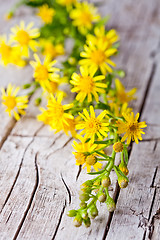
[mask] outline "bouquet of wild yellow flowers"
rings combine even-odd
[[[113,169],[116,174],[120,188],[126,188],[129,181],[127,177],[128,171],[127,165],[128,161],[128,152],[127,148],[132,140],[138,144],[139,140],[142,140],[143,129],[147,126],[144,122],[138,122],[139,112],[135,116],[128,104],[135,99],[136,88],[126,91],[119,78],[123,78],[124,74],[123,70],[115,69],[116,65],[112,59],[118,53],[119,37],[116,30],[104,28],[109,17],[101,18],[96,7],[92,4],[85,1],[80,2],[76,0],[24,0],[17,5],[24,4],[34,8],[34,12],[43,23],[39,29],[34,27],[34,23],[25,24],[23,21],[11,29],[11,33],[8,39],[5,35],[0,37],[0,52],[1,64],[5,65],[12,64],[17,65],[22,67],[29,63],[33,68],[33,81],[23,86],[28,92],[27,96],[19,95],[20,87],[12,86],[10,83],[6,89],[2,88],[2,102],[5,107],[8,114],[18,120],[24,115],[31,95],[33,95],[38,88],[41,91],[40,96],[35,100],[35,104],[39,107],[41,113],[37,117],[37,119],[50,127],[56,133],[62,131],[68,135],[71,134],[75,139],[73,142],[73,151],[76,165],[86,168],[87,173],[94,176],[82,184],[79,192],[80,208],[76,210],[70,210],[67,215],[74,218],[74,226],[79,227],[83,222],[86,227],[91,225],[91,220],[98,215],[97,202],[105,202],[109,212],[114,211],[116,207],[113,199],[109,193],[110,184],[112,180],[110,174]],[[68,97],[62,85],[69,84],[72,97],[72,102],[64,104],[64,99]],[[16,7],[8,13],[8,19],[14,16]],[[117,153],[120,154],[120,162],[116,165],[115,158]],[[42,97],[46,99],[46,107],[41,106]],[[107,154],[106,148],[112,148],[112,154]],[[72,46],[66,44],[68,38],[72,40]],[[59,61],[61,68],[56,65]]]

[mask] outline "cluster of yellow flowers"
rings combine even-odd
[[[56,133],[63,130],[67,135],[70,133],[78,140],[73,142],[74,154],[76,161],[76,165],[82,165],[87,168],[87,173],[99,175],[94,179],[90,180],[83,184],[81,189],[80,196],[81,204],[79,210],[72,210],[67,214],[71,217],[75,217],[74,222],[75,226],[80,226],[83,222],[87,227],[90,226],[90,218],[94,218],[98,215],[98,211],[96,207],[96,201],[106,202],[109,211],[115,210],[115,204],[113,200],[109,195],[108,188],[111,183],[109,175],[113,168],[117,175],[119,184],[122,189],[128,185],[128,178],[125,176],[128,174],[127,163],[128,159],[127,146],[130,144],[131,140],[137,142],[142,139],[143,128],[147,126],[145,122],[138,122],[139,114],[138,112],[134,118],[134,114],[129,105],[130,101],[135,99],[136,88],[126,91],[124,86],[117,77],[114,68],[116,65],[111,58],[117,54],[117,45],[119,38],[117,31],[113,29],[106,31],[105,26],[100,24],[101,18],[95,6],[86,2],[79,2],[75,0],[56,0],[57,8],[64,9],[64,13],[69,18],[73,28],[73,34],[76,32],[84,41],[83,49],[79,54],[78,58],[71,56],[68,61],[69,65],[79,64],[79,69],[72,72],[71,76],[65,74],[60,68],[56,67],[57,62],[56,57],[65,54],[64,45],[58,42],[54,44],[50,37],[44,38],[40,38],[40,30],[33,27],[33,22],[27,25],[23,22],[11,29],[11,34],[9,40],[5,36],[0,38],[0,50],[1,62],[5,65],[11,63],[20,66],[24,66],[32,52],[35,59],[29,62],[33,69],[34,84],[42,88],[42,94],[46,99],[47,102],[46,107],[40,107],[41,114],[37,116],[37,119],[50,127]],[[24,115],[28,102],[28,96],[18,96],[19,88],[9,84],[6,90],[2,87],[2,102],[10,116],[14,116],[16,120],[20,120],[20,115]],[[52,28],[52,24],[57,21],[58,15],[56,8],[45,3],[38,6],[37,16],[40,17],[48,31]],[[71,92],[77,94],[72,102],[68,104],[62,104],[66,94],[61,88],[61,84],[67,82],[67,78],[71,88]],[[117,152],[121,152],[121,162],[118,167],[115,164],[115,156]],[[104,149],[112,145],[113,152],[111,156],[106,155]],[[107,165],[104,166],[100,161],[108,161]],[[89,204],[85,203],[92,198],[93,198]],[[66,26],[64,32],[68,31]],[[111,80],[114,80],[114,87]],[[57,36],[52,37],[54,40]]]

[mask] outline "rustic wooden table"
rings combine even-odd
[[[140,0],[106,0],[100,8],[102,15],[110,14],[111,16],[108,26],[116,28],[120,35],[121,40],[120,53],[116,59],[117,67],[126,70],[126,77],[123,82],[127,88],[138,87],[137,100],[134,104],[134,110],[140,112],[142,121],[146,121],[148,125],[143,141],[139,145],[133,144],[131,150],[129,161],[129,187],[120,191],[117,185],[113,185],[113,195],[117,203],[117,210],[109,215],[105,206],[100,206],[100,214],[93,222],[90,228],[81,227],[77,229],[72,224],[72,220],[65,215],[67,211],[77,206],[79,202],[77,192],[82,181],[86,178],[86,174],[79,170],[72,155],[72,139],[60,133],[55,135],[44,126],[36,120],[35,116],[38,111],[33,105],[33,96],[26,116],[17,122],[7,116],[0,104],[0,204],[0,240],[20,239],[37,240],[65,239],[70,240],[105,240],[144,240],[149,239],[156,240],[160,239],[160,156],[160,95],[160,0]],[[3,19],[4,13],[17,1],[13,0],[0,0],[0,34],[8,32],[11,26],[22,19],[28,22],[33,19],[38,22],[32,15],[30,9],[21,7],[13,20],[6,23]],[[0,66],[0,86],[6,86],[10,81],[18,85],[32,80],[32,68],[28,66],[24,69],[17,69],[13,67],[4,68]]]

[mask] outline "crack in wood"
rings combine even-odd
[[[76,181],[77,181],[79,177],[82,170],[82,165],[79,165],[79,169],[77,174],[76,177]]]
[[[63,183],[68,193],[69,199],[69,204],[71,204],[71,193],[68,186],[67,185],[62,175],[62,173],[60,173],[60,176]]]
[[[32,193],[31,196],[29,203],[25,212],[24,211],[24,215],[19,225],[15,234],[13,238],[13,240],[16,240],[22,227],[27,216],[30,209],[35,195],[38,188],[39,182],[39,171],[37,161],[38,151],[35,156],[35,166],[36,174],[35,185]]]
[[[58,223],[53,236],[52,239],[53,240],[55,239],[57,232],[59,228],[60,224],[62,220],[63,215],[66,207],[66,201],[65,199],[65,203],[62,209]]]
[[[6,133],[2,138],[1,142],[0,143],[0,149],[1,149],[4,143],[10,134],[16,123],[16,120],[12,118],[11,122],[10,122],[8,127],[6,128],[8,128]]]

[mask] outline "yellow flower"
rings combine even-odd
[[[116,66],[114,62],[109,59],[110,57],[111,56],[116,53],[117,49],[113,48],[107,48],[107,42],[103,43],[103,41],[101,40],[99,40],[96,45],[93,41],[88,42],[88,45],[84,45],[84,49],[85,51],[80,53],[80,56],[87,59],[83,59],[79,61],[79,64],[82,65],[88,66],[91,72],[93,71],[96,72],[99,68],[104,76],[107,72],[111,73],[112,72],[112,68],[108,65],[114,66],[115,67]]]
[[[12,42],[13,42],[17,45],[21,47],[22,55],[26,57],[29,57],[29,49],[31,49],[33,51],[37,51],[38,42],[34,40],[34,39],[38,38],[40,34],[37,28],[32,28],[34,23],[33,22],[29,23],[25,28],[25,25],[23,21],[21,21],[20,24],[20,26],[16,25],[15,27],[11,28],[11,31],[12,33],[10,37]]]
[[[82,142],[78,143],[75,141],[73,141],[73,148],[77,151],[72,153],[75,155],[76,163],[76,165],[82,165],[84,164],[83,168],[87,167],[87,172],[89,172],[91,171],[91,167],[92,165],[96,172],[97,171],[102,168],[102,164],[98,162],[96,156],[98,154],[92,153],[92,152],[99,149],[97,149],[97,144],[93,144],[91,141],[85,142],[85,138],[82,138],[81,136],[81,141]]]
[[[52,59],[56,58],[56,57],[64,54],[64,48],[62,44],[56,44],[54,45],[51,41],[47,40],[43,40],[40,42],[42,47],[43,47],[42,52],[43,55],[48,56]]]
[[[131,89],[130,91],[126,92],[124,87],[122,83],[121,83],[119,79],[115,79],[116,92],[116,96],[119,103],[121,104],[130,102],[132,100],[137,99],[134,96],[135,93],[137,89],[135,88]]]
[[[108,127],[109,123],[103,122],[102,121],[105,116],[107,112],[106,110],[102,112],[101,113],[97,118],[96,118],[93,106],[90,106],[90,111],[91,115],[90,116],[86,109],[83,110],[83,114],[79,113],[79,115],[85,120],[76,125],[76,129],[82,129],[84,130],[80,133],[81,135],[85,134],[85,139],[91,138],[91,142],[93,143],[95,139],[96,136],[101,140],[109,135],[106,133],[109,131]]]
[[[42,121],[45,125],[49,125],[51,120],[48,115],[48,110],[47,110],[44,108],[41,107],[39,108],[42,113],[37,116],[37,120]]]
[[[81,65],[80,69],[81,75],[76,74],[78,73],[73,73],[72,77],[70,78],[74,79],[69,82],[74,85],[74,88],[70,91],[75,92],[77,92],[78,93],[76,97],[77,101],[83,102],[86,97],[87,97],[88,102],[91,102],[92,100],[92,95],[94,96],[96,101],[98,102],[99,100],[98,92],[101,93],[105,93],[104,87],[105,89],[107,86],[107,84],[99,82],[105,79],[105,76],[101,75],[97,76],[94,77],[95,71],[89,72],[87,67],[82,67]]]
[[[73,25],[78,27],[78,29],[82,34],[86,34],[88,30],[91,30],[93,26],[92,22],[96,22],[100,19],[100,15],[97,14],[97,10],[94,6],[93,4],[90,4],[86,2],[81,2],[83,3],[78,3],[76,4],[74,9],[70,11],[70,17],[73,21]]]
[[[55,1],[61,5],[68,7],[71,5],[76,3],[78,1],[76,0],[57,0]]]
[[[7,39],[5,35],[0,37],[0,52],[2,65],[3,63],[5,66],[11,63],[21,67],[25,66],[26,63],[25,62],[22,58],[20,48],[18,47],[11,46],[10,41],[7,41]]]
[[[52,86],[50,85],[52,81],[53,82],[58,83],[59,81],[59,75],[54,72],[59,70],[60,69],[53,67],[56,62],[56,60],[52,61],[51,62],[50,57],[46,57],[43,64],[37,54],[34,54],[34,57],[36,61],[31,61],[30,63],[34,69],[34,75],[35,81],[36,81],[45,89],[49,89],[53,87],[57,88],[55,87],[57,86]]]
[[[50,118],[49,125],[50,125],[52,129],[56,129],[57,131],[55,132],[58,132],[62,130],[66,130],[66,124],[69,128],[70,120],[75,118],[69,113],[65,111],[68,110],[73,107],[73,104],[70,104],[62,105],[63,93],[61,92],[59,93],[58,93],[56,98],[51,94],[49,99],[48,102],[47,106],[48,114],[49,120]]]
[[[128,103],[124,103],[121,105],[120,105],[115,102],[111,102],[113,103],[108,103],[109,107],[110,105],[111,111],[114,115],[114,116],[118,117],[122,117],[122,113],[126,112],[124,113],[128,114],[131,113],[133,109],[128,107]],[[110,112],[109,113],[110,115]]]
[[[135,119],[134,117],[134,113],[132,112],[133,113],[129,114],[124,113],[122,114],[125,120],[125,122],[121,120],[118,120],[116,124],[116,125],[118,128],[117,134],[121,134],[125,133],[125,135],[123,136],[121,141],[123,142],[127,137],[127,143],[128,145],[131,141],[131,140],[136,142],[138,145],[138,139],[141,140],[142,140],[141,134],[145,134],[142,130],[141,128],[143,128],[147,126],[145,122],[139,122],[137,121],[139,117],[139,113],[136,114]]]
[[[11,118],[12,114],[13,114],[16,120],[19,120],[20,118],[20,114],[23,115],[25,114],[25,110],[23,109],[26,109],[28,105],[27,106],[28,101],[28,97],[26,96],[17,96],[18,93],[20,89],[20,87],[15,87],[10,84],[9,84],[6,91],[5,90],[4,88],[1,88],[2,96],[2,104],[4,104],[6,108],[6,110],[4,111],[8,112],[8,113]]]
[[[94,31],[95,35],[96,36],[89,34],[87,36],[87,42],[91,41],[95,43],[95,45],[99,42],[97,41],[101,41],[106,44],[107,42],[107,48],[111,48],[113,44],[119,40],[119,37],[116,31],[117,30],[112,29],[106,32],[105,30],[105,26],[103,25],[99,27],[95,27]]]
[[[63,127],[63,131],[64,131],[67,136],[69,131],[70,131],[73,137],[76,138],[77,138],[77,133],[75,128],[78,123],[79,123],[79,118],[80,120],[79,116],[73,119],[69,119],[67,120],[67,124],[64,123]]]
[[[38,11],[37,16],[39,16],[44,23],[48,24],[52,22],[53,18],[53,17],[55,14],[55,10],[53,8],[49,8],[47,4],[45,4],[40,7],[39,8],[39,13]]]

